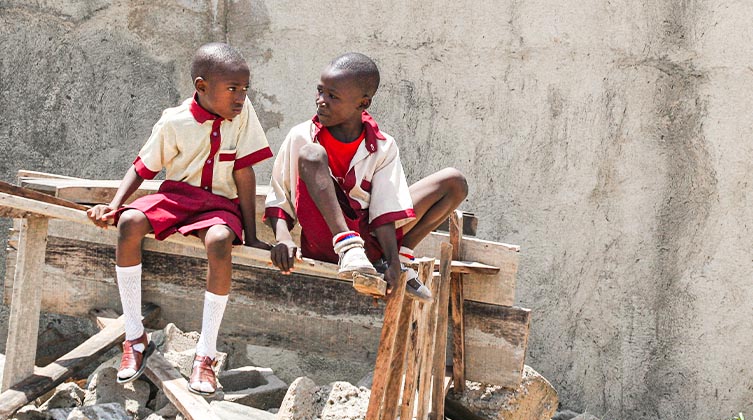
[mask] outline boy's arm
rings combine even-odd
[[[93,223],[100,227],[106,228],[110,220],[114,218],[115,213],[125,202],[140,186],[144,180],[136,171],[135,166],[133,164],[127,171],[117,191],[110,204],[103,204],[97,205],[86,211]]]
[[[401,273],[401,264],[399,258],[399,251],[397,246],[395,222],[389,222],[374,228],[375,236],[381,247],[388,266],[387,270],[384,274],[384,279],[388,284],[388,292],[391,290],[392,286]]]
[[[257,236],[255,215],[256,193],[256,188],[255,173],[252,166],[247,167],[233,171],[233,177],[237,187],[239,203],[241,211],[244,234],[243,241],[244,245],[267,250],[270,249],[270,245],[265,242],[259,240]]]

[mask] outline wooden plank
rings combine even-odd
[[[521,380],[525,361],[530,319],[530,310],[516,307],[511,307],[479,303],[466,300],[464,304],[465,318],[466,380],[498,385],[509,388],[517,388]]]
[[[432,400],[431,413],[434,419],[444,419],[444,397],[445,393],[444,380],[446,369],[446,353],[450,283],[450,265],[452,258],[452,245],[448,243],[442,243],[440,252],[442,264],[440,270],[440,288],[439,293],[435,298],[438,302],[438,308],[436,330],[435,351],[432,368]]]
[[[86,211],[88,207],[66,200],[30,189],[10,184],[6,182],[0,181],[0,192],[6,193],[26,198],[76,209]]]
[[[450,296],[450,302],[453,337],[453,360],[452,375],[457,391],[461,394],[465,389],[465,371],[463,306],[464,294],[463,275],[458,273],[451,273]],[[450,236],[450,242],[453,247],[452,253],[453,259],[460,258],[461,253],[464,219],[463,215],[459,211],[455,211],[449,218]]]
[[[22,380],[0,394],[0,419],[5,419],[9,417],[17,410],[52,389],[95,360],[111,348],[124,340],[124,322],[122,317],[113,322],[109,322],[106,327],[77,347],[47,366],[35,369],[34,373],[28,375]],[[159,314],[159,308],[150,305],[144,313],[146,323],[150,322]],[[28,353],[34,354],[36,352],[27,350]]]
[[[414,302],[413,315],[413,323],[408,344],[406,365],[405,380],[400,416],[401,419],[412,419],[415,413],[416,401],[416,390],[418,382],[419,374],[422,368],[421,361],[421,350],[423,349],[427,334],[431,304],[426,305],[420,302]],[[432,289],[433,279],[433,263],[432,259],[420,259],[416,259],[419,278],[428,288]]]
[[[359,293],[378,298],[382,298],[386,295],[387,283],[379,276],[355,272],[353,274],[353,286]]]
[[[17,176],[19,179],[24,178],[31,178],[54,179],[67,179],[71,180],[76,179],[82,179],[79,178],[50,173],[28,170],[21,169],[17,171]]]
[[[41,191],[52,194],[57,197],[80,203],[109,203],[116,193],[121,181],[119,180],[97,180],[75,179],[30,179],[26,178],[22,180],[22,186],[28,188]],[[128,202],[135,200],[137,198],[156,192],[161,184],[161,180],[145,180],[137,191],[129,198]]]
[[[382,419],[382,406],[389,377],[389,371],[392,364],[393,354],[398,334],[398,325],[400,316],[402,311],[405,292],[406,278],[405,273],[402,273],[393,288],[392,292],[388,295],[378,349],[376,360],[370,397],[366,415],[366,420],[375,420]]]
[[[462,238],[461,260],[477,262],[501,268],[495,275],[469,273],[464,276],[464,299],[510,306],[514,305],[515,279],[518,267],[519,247],[515,245],[511,245],[472,238]],[[441,233],[433,232],[415,248],[415,255],[422,256],[438,257],[437,251],[440,243],[449,241],[449,235]]]
[[[437,316],[438,318],[439,298],[441,282],[439,276],[433,276],[431,288],[432,294],[434,298],[429,309],[427,328],[424,342],[420,351],[421,355],[418,394],[417,419],[422,420],[427,419],[430,413],[431,401],[432,375],[432,368],[436,350]]]
[[[476,236],[478,223],[478,219],[474,213],[457,210],[455,211],[461,214],[461,216],[464,220],[461,233],[465,236]],[[435,230],[439,231],[448,232],[450,231],[449,218],[448,218],[439,225]]]
[[[6,345],[6,358],[3,373],[1,390],[7,390],[15,383],[32,374],[34,370],[36,351],[29,351],[36,349],[41,301],[42,273],[45,261],[48,222],[47,218],[32,217],[22,220],[18,254],[15,270],[10,313],[8,323],[8,335]]]
[[[412,319],[414,302],[410,299],[404,298],[402,304],[395,341],[387,386],[385,393],[382,419],[396,419],[398,416],[398,409],[403,387],[404,369],[408,344],[409,332]]]
[[[219,417],[212,411],[208,402],[202,397],[188,391],[188,383],[182,376],[179,371],[170,364],[159,351],[155,351],[148,359],[145,374],[154,384],[161,388],[169,400],[183,415],[187,420],[219,420]]]

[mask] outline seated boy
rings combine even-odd
[[[455,169],[447,168],[427,177],[408,187],[395,140],[380,130],[373,118],[366,112],[379,85],[379,72],[374,62],[363,54],[347,53],[333,60],[321,73],[316,96],[317,111],[313,119],[292,128],[281,147],[273,168],[271,190],[266,199],[265,219],[274,229],[277,242],[271,253],[272,262],[285,274],[293,270],[296,251],[290,232],[296,221],[301,225],[301,256],[329,262],[339,262],[339,274],[350,278],[353,272],[376,273],[375,265],[383,272],[389,288],[403,269],[402,263],[413,259],[413,248],[443,221],[467,196],[467,184],[463,175]],[[408,270],[407,292],[423,302],[432,301],[431,293],[418,279],[414,270]]]
[[[191,73],[195,88],[195,94],[177,107],[165,110],[133,164],[128,170],[113,200],[107,205],[98,205],[87,211],[94,224],[105,227],[111,218],[117,223],[116,271],[118,286],[125,319],[125,339],[122,358],[117,377],[119,383],[134,381],[142,373],[155,344],[148,342],[141,319],[141,241],[151,231],[159,241],[176,232],[197,235],[205,245],[208,260],[207,287],[204,299],[202,325],[188,390],[203,395],[211,395],[217,389],[214,370],[217,336],[231,286],[231,250],[235,243],[269,250],[269,245],[257,240],[255,221],[255,176],[252,165],[272,156],[264,133],[253,108],[246,95],[250,76],[249,67],[239,52],[227,44],[213,43],[200,47],[193,57]],[[165,179],[157,193],[140,198],[126,206],[122,205],[145,179],[153,178],[166,167]]]

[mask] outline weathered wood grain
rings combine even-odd
[[[446,351],[449,305],[450,279],[451,274],[450,269],[453,248],[450,243],[441,243],[440,259],[442,263],[440,269],[440,283],[439,294],[434,297],[438,302],[435,345],[435,353],[433,358],[432,371],[432,400],[431,411],[433,418],[440,419],[444,419],[444,401],[445,391],[444,380],[446,369]]]

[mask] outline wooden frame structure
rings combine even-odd
[[[440,258],[420,258],[416,267],[425,284],[431,288],[435,298],[432,304],[424,305],[404,297],[404,277],[387,299],[367,420],[419,417],[418,419],[441,418],[445,396],[450,380],[460,389],[465,382],[466,348],[464,337],[464,276],[474,279],[486,277],[499,280],[471,281],[466,297],[480,295],[489,300],[488,291],[492,289],[491,304],[511,304],[511,290],[499,291],[500,285],[513,284],[508,289],[514,290],[514,273],[517,268],[517,258],[499,267],[489,263],[461,261],[463,246],[470,244],[470,250],[489,247],[482,241],[467,242],[462,238],[463,226],[462,213],[456,212],[450,220],[450,235],[432,234],[426,246],[436,246],[442,241]],[[20,171],[19,176],[32,176],[23,184],[54,194],[53,196],[5,184],[0,184],[0,216],[21,218],[17,256],[12,286],[11,312],[7,356],[0,397],[0,419],[10,415],[34,394],[45,392],[64,380],[71,371],[58,371],[32,387],[27,385],[42,369],[34,367],[33,353],[27,350],[36,347],[36,334],[39,318],[41,269],[44,265],[48,219],[58,219],[90,226],[90,222],[82,210],[86,207],[66,200],[78,195],[78,201],[105,201],[117,188],[116,181],[94,181],[95,187],[80,186],[93,181]],[[183,395],[180,375],[156,358],[153,363],[150,358],[147,375],[165,390],[168,397],[188,418],[207,418],[208,405],[191,400],[193,394]],[[203,257],[203,246],[198,240],[174,235],[162,243],[147,237],[143,249],[199,257]],[[105,329],[73,352],[94,346],[103,351],[122,340],[122,333],[113,338],[112,332],[121,322],[99,318]],[[271,266],[269,252],[237,246],[233,253],[234,262],[267,269]],[[305,259],[296,266],[299,274],[337,279],[336,265]],[[448,308],[452,308],[453,342],[453,374],[446,375],[445,356]],[[378,295],[384,286],[356,278],[354,287],[364,293]],[[528,312],[517,308],[510,308],[524,314],[516,324],[527,338]],[[517,247],[494,243],[510,255],[518,251]],[[89,343],[102,334],[107,336],[106,343]],[[142,194],[156,189],[155,185],[148,184]],[[51,365],[59,365],[70,353]],[[522,358],[519,369],[522,373]]]

